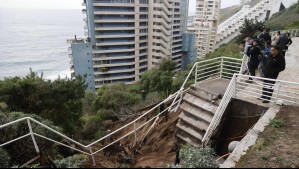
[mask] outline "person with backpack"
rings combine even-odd
[[[252,48],[249,51],[249,55],[250,61],[249,59],[248,65],[249,71],[251,76],[255,76],[255,71],[258,67],[259,63],[259,57],[261,53],[261,50],[259,46],[261,45],[260,41],[258,39],[254,39]],[[252,82],[253,79],[251,78],[249,78],[249,82]]]

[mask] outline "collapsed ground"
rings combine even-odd
[[[274,120],[271,121],[269,125],[265,130],[259,137],[256,144],[249,149],[246,154],[241,158],[239,162],[236,166],[238,168],[261,168],[279,168],[285,167],[292,168],[299,168],[299,133],[298,131],[299,111],[298,107],[283,107]]]
[[[175,163],[176,154],[175,137],[176,124],[179,116],[179,112],[168,115],[167,119],[163,116],[160,117],[155,126],[148,134],[145,140],[140,144],[134,145],[135,139],[134,134],[109,147],[103,152],[96,155],[96,159],[97,167],[101,167],[106,168],[115,167],[148,168],[148,167],[155,168],[161,167],[165,168],[169,164]],[[136,119],[140,115],[135,115],[122,122],[118,122],[110,124],[108,128],[114,131],[119,128],[128,123]],[[138,140],[140,141],[143,134],[147,132],[152,123],[143,128],[137,133]],[[113,139],[119,138],[129,132],[134,128],[130,127],[125,130],[115,135]],[[146,117],[136,123],[136,126],[139,126],[146,122]],[[105,141],[105,146],[109,142],[107,138]],[[98,150],[103,145],[97,145]]]

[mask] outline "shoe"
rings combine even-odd
[[[266,100],[263,100],[262,103],[269,103],[271,101]]]

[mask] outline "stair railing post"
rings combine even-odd
[[[135,139],[135,143],[137,143],[137,138],[136,127],[136,123],[134,123],[134,131]]]
[[[93,147],[89,146],[89,150],[92,158],[93,164],[93,166],[96,166],[96,163],[93,151],[92,152],[92,148]]]
[[[277,102],[279,93],[280,93],[281,83],[282,82],[278,82],[278,87],[277,92],[275,98],[275,104]],[[272,87],[274,88],[274,86]],[[275,89],[273,89],[273,90],[274,90]]]
[[[196,63],[195,76],[195,85],[197,83],[198,69],[198,64]]]
[[[223,68],[223,56],[221,59],[221,63],[220,74],[220,78],[222,78]]]
[[[234,83],[233,84],[233,98],[237,97],[236,96],[236,89],[237,85],[236,87],[237,83],[237,76],[238,75],[234,74],[232,79]]]
[[[30,133],[34,146],[37,153],[38,155],[40,152],[40,151],[38,147],[37,143],[35,139],[35,137],[33,133],[32,126],[30,122],[30,119],[27,119],[27,121]]]

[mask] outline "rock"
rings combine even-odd
[[[238,141],[234,141],[229,144],[228,149],[229,153],[232,153],[237,146],[238,146],[240,142]]]

